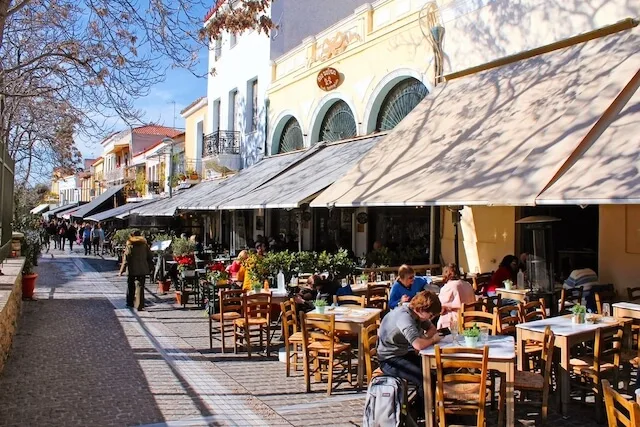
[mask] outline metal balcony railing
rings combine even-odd
[[[179,163],[175,163],[173,166],[173,175],[189,174],[189,173],[194,171],[199,174],[203,173],[202,172],[202,159],[183,159],[183,161]]]
[[[161,193],[162,191],[161,187],[160,182],[155,182],[151,181],[153,182],[148,182],[148,194],[153,194],[157,195]]]
[[[203,152],[202,157],[204,158],[221,154],[240,154],[240,131],[217,131],[204,137],[203,146]]]

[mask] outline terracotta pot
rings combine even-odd
[[[34,293],[36,280],[39,275],[34,273],[32,274],[26,274],[22,276],[22,299],[32,299]]]
[[[181,305],[182,305],[182,292],[180,291],[176,291],[175,298],[176,296],[176,304]]]
[[[169,280],[165,281],[158,281],[158,292],[161,293],[165,294],[165,293],[169,292],[170,288],[172,282]]]

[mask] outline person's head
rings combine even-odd
[[[248,252],[247,250],[243,250],[238,254],[237,259],[238,261],[242,261],[248,258]]]
[[[517,271],[518,267],[518,258],[513,255],[508,255],[503,258],[503,259],[499,266],[507,268],[513,271]]]
[[[409,288],[413,283],[415,277],[415,273],[412,267],[404,264],[399,267],[398,272],[398,279],[405,287]]]
[[[373,250],[378,250],[382,248],[382,242],[380,240],[376,240],[373,244]]]
[[[421,321],[430,320],[439,315],[442,309],[441,303],[438,297],[435,293],[428,291],[421,291],[414,296],[409,303],[409,307]]]
[[[443,280],[445,283],[451,280],[457,280],[460,278],[459,273],[458,266],[454,263],[448,263],[443,269]]]
[[[264,255],[267,249],[266,244],[259,242],[255,244],[255,248],[256,252],[258,255]]]
[[[137,237],[141,236],[141,231],[139,230],[135,230],[130,234],[133,236]]]
[[[310,287],[316,288],[317,289],[322,287],[323,281],[323,280],[321,276],[317,274],[312,274],[307,280],[307,285]]]

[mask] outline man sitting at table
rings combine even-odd
[[[430,278],[422,277],[416,277],[413,268],[407,265],[401,265],[398,270],[398,278],[391,288],[389,299],[389,308],[393,309],[397,307],[399,303],[409,302],[416,294],[424,289],[430,282]]]
[[[422,371],[421,358],[418,352],[439,342],[441,338],[431,320],[441,313],[441,302],[435,293],[427,291],[420,291],[407,303],[389,312],[383,319],[378,332],[379,339],[377,349],[380,367],[384,374],[405,379],[418,387],[417,410],[421,409],[424,402],[423,375]]]

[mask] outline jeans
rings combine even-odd
[[[83,241],[83,248],[84,246],[85,255],[90,255],[91,253],[91,242],[89,238],[84,238]]]
[[[134,306],[134,301],[137,300],[138,302],[137,310],[140,310],[144,308],[144,288],[146,276],[136,276],[128,275],[127,285],[126,304],[129,308]],[[136,299],[136,290],[138,292],[138,296]]]
[[[417,386],[417,398],[415,404],[416,409],[419,414],[424,414],[424,398],[423,377],[421,356],[415,353],[411,352],[404,356],[391,358],[380,362],[380,367],[384,374],[404,379],[413,385]]]

